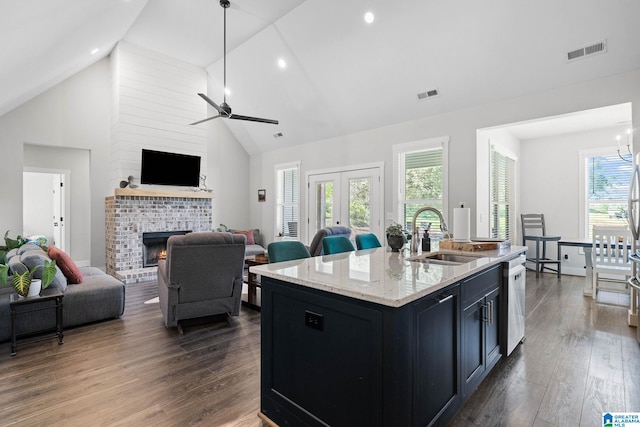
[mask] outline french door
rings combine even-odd
[[[341,225],[352,228],[356,233],[373,233],[382,238],[382,215],[383,201],[381,181],[381,166],[324,173],[316,173],[310,172],[308,176],[308,224],[307,231],[308,239],[310,243],[316,232],[325,227]]]

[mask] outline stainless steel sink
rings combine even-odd
[[[411,261],[415,261],[425,263],[430,263],[448,265],[458,265],[467,263],[475,261],[484,256],[480,255],[462,254],[443,252],[435,252],[426,254],[413,257],[408,259]]]

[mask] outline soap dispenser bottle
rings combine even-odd
[[[430,222],[425,229],[422,240],[422,252],[430,252],[431,250],[431,245],[429,231],[431,224]]]

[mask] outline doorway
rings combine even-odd
[[[325,227],[341,225],[349,227],[356,233],[374,233],[380,238],[382,234],[383,189],[381,185],[383,170],[383,165],[365,165],[344,170],[309,172],[307,176],[308,224],[307,231],[309,243],[313,238],[316,232]]]
[[[24,168],[23,174],[23,233],[24,237],[37,236],[45,237],[47,245],[54,245],[64,251],[68,251],[68,231],[65,225],[67,217],[66,213],[68,208],[66,196],[66,187],[68,171],[49,171]]]

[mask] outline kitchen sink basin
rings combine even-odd
[[[411,261],[415,261],[425,263],[443,264],[450,265],[456,265],[463,264],[475,261],[482,257],[481,255],[472,255],[442,252],[434,252],[426,254],[417,256],[409,259]]]

